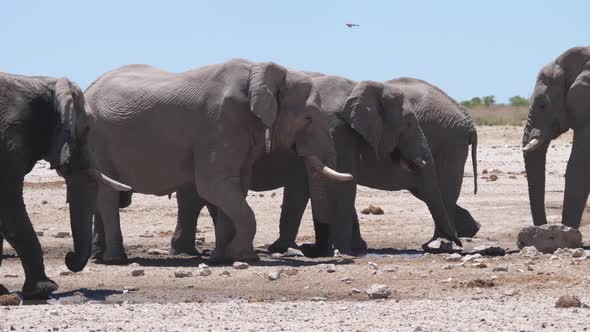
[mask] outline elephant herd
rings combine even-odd
[[[133,192],[166,196],[176,191],[179,218],[171,242],[171,253],[199,254],[194,244],[199,211],[207,205],[215,224],[215,248],[209,258],[214,263],[258,260],[253,244],[256,229],[255,215],[246,200],[247,192],[284,188],[278,238],[268,249],[272,252],[283,252],[293,246],[306,204],[311,200],[316,242],[303,248],[306,255],[313,257],[332,255],[334,250],[353,255],[368,249],[362,238],[355,206],[356,184],[391,191],[406,189],[427,205],[435,224],[433,239],[442,237],[461,245],[460,237],[474,237],[481,227],[468,211],[457,205],[462,185],[464,166],[471,148],[473,171],[477,180],[477,131],[468,111],[441,90],[425,81],[404,77],[383,82],[350,80],[346,78],[290,69],[274,63],[236,59],[180,73],[171,73],[146,65],[129,65],[107,72],[94,81],[84,92],[67,78],[29,77],[0,73],[0,263],[3,237],[14,248],[21,260],[26,277],[22,291],[25,298],[44,298],[58,287],[45,273],[41,246],[26,211],[23,196],[23,180],[38,160],[45,160],[65,179],[74,248],[65,256],[66,267],[75,272],[83,270],[91,256],[103,264],[123,264],[127,262],[120,226],[119,209],[131,205]],[[534,225],[547,223],[544,206],[545,158],[549,142],[571,128],[575,134],[566,176],[563,223],[578,228],[590,188],[590,47],[576,47],[567,51],[542,69],[538,76],[523,137],[523,149]]]

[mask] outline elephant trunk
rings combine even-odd
[[[545,207],[545,183],[546,153],[550,142],[535,138],[531,139],[533,129],[529,122],[525,127],[523,139],[523,152],[525,165],[525,169],[527,174],[528,188],[531,211],[534,225],[539,226],[547,223]],[[527,148],[532,146],[535,148]]]
[[[95,208],[97,192],[97,184],[95,179],[90,175],[85,172],[78,172],[66,178],[69,206],[70,204],[70,218],[74,247],[74,251],[68,252],[65,258],[65,262],[68,269],[74,272],[78,272],[84,269],[91,254],[92,236],[92,220]]]

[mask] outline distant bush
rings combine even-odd
[[[477,126],[499,126],[503,125],[514,126],[523,126],[528,114],[528,107],[517,107],[505,105],[493,105],[489,107],[483,106],[467,109]]]
[[[495,104],[495,97],[492,95],[488,96],[484,96],[482,99],[483,103],[486,107],[488,107]]]
[[[474,108],[482,106],[490,107],[489,106],[495,105],[495,97],[492,95],[488,96],[480,97],[475,97],[470,100],[464,101],[460,104],[467,108]]]
[[[530,104],[529,103],[527,99],[520,96],[514,96],[508,99],[511,106],[520,107],[526,107]]]

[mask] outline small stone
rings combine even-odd
[[[65,269],[63,271],[62,269],[59,273],[60,276],[67,276],[73,274],[73,272]]]
[[[211,275],[212,273],[211,269],[207,267],[205,268],[199,268],[198,271],[198,275],[201,276],[205,277]],[[221,274],[222,276],[224,272],[227,273],[226,276],[230,276],[230,275],[229,271],[225,271]]]
[[[572,257],[577,258],[583,257],[585,254],[585,250],[582,248],[575,248],[577,249],[572,249],[570,250]]]
[[[376,263],[372,262],[368,262],[368,268],[371,270],[376,270],[378,269],[378,265]]]
[[[15,293],[12,294],[0,295],[0,306],[16,306],[20,305],[20,301],[21,301],[20,297]]]
[[[136,269],[131,272],[131,275],[134,277],[144,276],[145,272],[144,269]]]
[[[4,277],[9,278],[18,278],[18,274],[10,273],[6,273],[4,276]]]
[[[479,262],[474,264],[473,263],[472,267],[479,268],[487,268],[487,264],[483,262]]]
[[[370,205],[369,207],[362,210],[361,213],[362,214],[369,215],[367,214],[378,215],[383,215],[384,213],[383,209],[381,207]]]
[[[536,256],[540,253],[539,252],[535,247],[531,246],[526,246],[521,249],[519,255],[531,258]]]
[[[147,254],[150,255],[165,255],[166,253],[166,252],[160,249],[154,248],[150,248],[152,249],[148,249]]]
[[[573,295],[563,295],[561,296],[560,296],[555,305],[556,308],[570,308],[574,307],[577,308],[582,307],[582,303],[578,297]]]
[[[52,311],[50,311],[49,314],[53,316],[59,316],[59,312],[54,310]]]
[[[54,238],[58,238],[62,239],[64,238],[68,238],[70,237],[70,233],[68,232],[59,232],[53,235]]]
[[[390,289],[385,285],[379,284],[374,284],[368,288],[366,292],[370,299],[381,299],[388,298],[391,294],[392,293]]]
[[[445,266],[444,264],[443,269],[448,270],[452,269],[453,267],[453,265],[449,264],[446,265]]]
[[[538,251],[549,254],[553,253],[559,248],[578,248],[582,247],[582,235],[579,230],[560,224],[547,224],[540,226],[530,226],[523,229],[519,232],[517,244],[521,249],[527,246],[534,246]]]
[[[209,268],[209,266],[207,264],[203,263],[202,263],[198,265],[198,268],[202,269]]]
[[[489,177],[488,181],[489,181],[493,182],[498,180],[498,176],[495,174],[491,174]]]
[[[174,274],[175,277],[178,278],[192,277],[192,272],[188,271],[175,271]]]
[[[152,233],[146,232],[144,234],[140,234],[139,237],[146,238],[152,238],[155,236]]]
[[[551,255],[550,258],[550,260],[558,260],[559,258],[559,257],[555,255]]]
[[[422,247],[425,252],[430,253],[454,253],[463,251],[463,248],[459,247],[455,243],[442,238],[438,238],[423,245]]]
[[[514,289],[509,289],[505,291],[504,290],[503,295],[508,296],[514,296],[518,294],[519,293],[518,290]]]
[[[232,266],[235,269],[242,270],[247,269],[249,268],[249,264],[244,262],[234,262]]]
[[[358,294],[362,292],[362,291],[356,288],[352,288],[351,291],[353,294]]]
[[[462,256],[461,255],[457,253],[453,253],[446,257],[445,256],[445,261],[452,262],[457,262],[461,260],[462,258]]]
[[[470,251],[473,253],[478,253],[482,255],[489,256],[504,256],[506,252],[505,249],[500,246],[496,244],[483,244],[475,247]]]
[[[44,236],[44,231],[37,231],[35,232],[37,236],[42,237],[40,236]]]
[[[290,268],[288,269],[284,269],[282,270],[282,274],[284,274],[288,276],[293,276],[298,274],[300,272],[296,269],[294,268]]]
[[[275,259],[277,259],[281,258],[285,256],[283,253],[272,253],[271,257]]]
[[[225,270],[221,272],[220,275],[221,276],[226,277],[230,277],[231,275],[230,271],[226,270]],[[210,271],[209,269],[206,270]]]
[[[269,272],[268,276],[267,276],[270,281],[275,281],[281,278],[281,272],[279,271],[275,271],[270,273]]]
[[[509,268],[508,265],[503,264],[499,264],[494,267],[493,272],[508,272]]]
[[[129,291],[127,292],[133,291],[137,291],[138,289],[138,287],[134,286],[124,286],[123,289],[125,291]]]
[[[350,284],[353,280],[353,278],[349,277],[344,277],[339,280],[348,284]]]
[[[486,169],[485,168],[482,172],[482,174],[488,174],[488,170]]]
[[[304,255],[301,250],[293,248],[288,248],[286,253],[283,254],[283,257],[304,257]]]
[[[336,268],[334,264],[328,264],[326,268],[326,272],[331,273],[336,272]]]
[[[474,254],[470,255],[467,255],[460,260],[463,262],[468,262],[472,261],[476,259],[482,258],[482,255],[480,254]]]
[[[313,302],[322,302],[327,301],[327,298],[323,297],[316,296],[318,297],[312,297],[310,300]]]
[[[40,203],[43,205],[49,204],[48,203],[48,201],[46,200],[44,200]]]

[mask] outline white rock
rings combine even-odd
[[[250,268],[249,267],[249,264],[244,262],[234,262],[232,266],[235,269],[241,270]]]
[[[457,253],[452,253],[454,254],[449,255],[446,257],[445,258],[446,261],[453,262],[457,262],[461,260],[462,258],[462,256],[461,255]]]
[[[585,250],[582,248],[578,248],[574,249],[571,249],[570,251],[572,255],[572,257],[576,258],[583,257],[585,254]]]
[[[68,232],[59,232],[55,234],[52,236],[55,238],[68,238],[70,237],[70,233]]]
[[[371,270],[376,270],[378,269],[378,265],[376,263],[372,262],[368,262],[368,268]]]
[[[230,271],[226,270],[222,271],[220,274],[220,276],[228,277],[232,276],[231,275]]]
[[[353,278],[346,276],[348,277],[344,277],[339,280],[343,282],[344,282],[348,284],[350,284],[353,280]]]
[[[281,272],[279,271],[276,271],[269,273],[268,276],[267,276],[270,281],[274,281],[280,279],[281,275]]]
[[[160,249],[152,248],[150,249],[148,249],[147,254],[150,255],[162,255],[166,254],[166,252]]]
[[[304,257],[304,255],[301,250],[293,248],[288,248],[286,253],[282,256],[287,257]]]
[[[361,293],[361,290],[360,290],[356,288],[352,288],[351,291],[353,294],[357,294]]]
[[[202,263],[198,265],[198,268],[202,269],[207,268],[208,268],[210,267],[206,264],[204,263]]]
[[[471,255],[467,255],[460,260],[463,262],[468,262],[472,261],[476,259],[482,258],[481,254],[473,254]]]
[[[392,293],[390,289],[385,285],[379,284],[374,284],[368,288],[366,292],[370,299],[381,299],[388,298],[391,294]]]
[[[134,286],[124,286],[123,289],[125,291],[137,291],[138,289],[138,287]]]
[[[334,264],[328,264],[326,268],[326,272],[331,273],[336,272],[336,268]]]
[[[508,272],[509,268],[508,265],[502,264],[500,264],[495,267],[494,266],[493,272]]]
[[[523,247],[520,251],[519,255],[526,257],[531,257],[531,258],[536,256],[540,253],[539,252],[535,247],[531,246],[526,246],[528,247]]]
[[[206,268],[199,268],[198,271],[198,275],[203,277],[211,275],[212,271],[208,267]],[[229,271],[223,271],[227,273],[229,277]],[[221,273],[223,274],[223,272]]]

